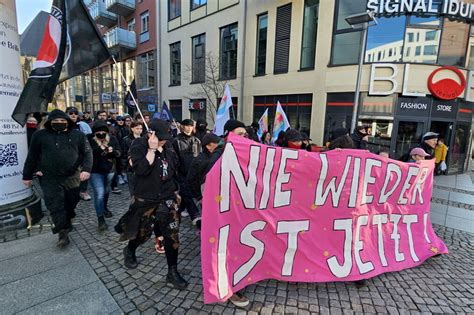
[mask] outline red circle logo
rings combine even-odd
[[[457,98],[463,93],[466,86],[466,80],[462,72],[458,68],[451,66],[444,66],[439,68],[432,72],[428,79],[428,87],[431,93],[436,97],[440,99],[447,100],[452,100]],[[461,83],[459,83],[452,79],[448,78],[442,79],[436,82],[432,82],[434,77],[439,71],[451,71],[455,73],[458,77]]]

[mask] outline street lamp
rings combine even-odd
[[[347,16],[345,19],[348,24],[354,29],[362,28],[363,33],[362,36],[360,52],[359,62],[357,75],[355,97],[354,95],[354,104],[351,125],[351,133],[353,133],[356,127],[360,95],[360,85],[362,70],[364,59],[364,50],[366,45],[367,31],[369,26],[377,25],[377,21],[375,17],[375,13],[372,11],[365,12]],[[371,21],[374,24],[370,24]]]

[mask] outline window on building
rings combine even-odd
[[[176,121],[181,121],[182,119],[182,101],[181,99],[179,100],[169,100],[170,109],[171,113]]]
[[[99,92],[99,85],[100,87],[99,80],[98,69],[96,69],[91,71],[92,87],[92,93],[94,94],[98,94]]]
[[[367,0],[336,0],[336,24],[334,28],[333,40],[331,56],[331,64],[334,65],[357,64],[358,62],[360,53],[361,37],[362,32],[359,30],[355,30],[344,20],[347,16],[366,11]]]
[[[196,121],[201,120],[206,121],[206,99],[190,99],[188,104],[188,108],[190,112],[191,119],[195,120]]]
[[[415,52],[415,56],[420,56],[421,54],[421,46],[416,46]]]
[[[396,18],[386,18],[382,17],[378,19],[378,25],[368,28],[367,42],[365,54],[365,62],[368,62],[367,55],[373,52],[383,50],[383,51],[387,50],[387,54],[383,54],[376,62],[397,62],[402,60],[402,51],[396,49],[404,44],[403,43],[405,28],[405,24],[406,16],[401,16]]]
[[[411,47],[408,47],[406,50],[405,56],[407,57],[410,56],[411,51]]]
[[[436,39],[437,31],[433,30],[435,31],[430,31],[426,32],[425,36],[425,40],[427,41],[431,41]]]
[[[102,81],[102,92],[105,93],[112,93],[113,91],[113,85],[111,68],[108,66],[107,66],[100,69]]]
[[[207,3],[207,0],[191,0],[191,10],[195,9],[204,5]]]
[[[150,22],[149,16],[149,12],[147,11],[140,15],[141,24],[140,35],[140,43],[142,43],[149,40],[149,20]]]
[[[414,42],[414,34],[412,33],[407,33],[408,38],[408,42]]]
[[[437,46],[435,45],[426,45],[424,48],[424,55],[427,56],[436,56],[437,54]]]
[[[85,90],[84,92],[86,96],[92,95],[91,94],[92,90],[91,83],[91,77],[89,73],[88,73],[84,75],[83,76]]]
[[[256,62],[256,66],[255,75],[264,75],[266,72],[266,62],[267,40],[268,17],[268,13],[264,13],[257,17],[258,22],[257,23],[257,41]]]
[[[291,22],[292,4],[291,3],[277,8],[276,27],[275,42],[274,73],[284,73],[288,72],[290,45],[291,26]]]
[[[271,122],[275,121],[274,120],[277,101],[279,101],[288,118],[291,127],[307,133],[309,135],[311,124],[312,94],[298,94],[294,95],[281,95],[259,96],[254,96],[254,121],[258,121],[268,107],[269,111],[269,118],[270,130],[272,127]]]
[[[181,83],[181,57],[180,42],[177,42],[170,45],[170,85],[175,86],[180,85]]]
[[[138,76],[137,89],[152,89],[155,85],[155,81],[156,71],[154,53],[150,52],[142,55],[138,57],[138,70],[137,72]]]
[[[205,42],[206,38],[205,34],[201,34],[192,38],[192,83],[201,83],[205,82],[205,76],[206,70],[205,68],[206,64],[205,60],[206,56]]]
[[[319,0],[305,0],[302,41],[300,69],[313,69],[315,64],[316,38],[317,36],[318,20]]]
[[[224,27],[220,29],[220,79],[235,79],[237,71],[237,55],[238,33],[238,25],[239,24],[235,23]]]
[[[128,31],[133,31],[134,33],[135,29],[135,18],[133,18],[127,22],[127,27]]]
[[[168,20],[171,20],[181,16],[181,1],[183,0],[168,0]]]

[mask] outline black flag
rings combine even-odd
[[[26,122],[26,114],[34,112],[46,112],[48,103],[52,100],[57,84],[98,66],[111,57],[107,47],[90,16],[88,11],[81,0],[53,0],[51,12],[46,24],[42,41],[33,68],[12,114],[12,118],[23,126]]]
[[[137,93],[135,78],[130,85],[130,89],[127,93],[124,100],[125,104],[126,105],[128,109],[128,112],[131,116],[134,113],[137,105],[133,100],[131,93],[132,93],[136,101]]]

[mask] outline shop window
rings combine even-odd
[[[254,96],[254,117],[253,121],[258,121],[268,107],[269,111],[269,128],[272,129],[274,120],[277,102],[279,101],[288,118],[291,128],[300,130],[309,134],[311,125],[312,94],[298,94],[294,95],[282,95],[260,96]]]
[[[196,120],[194,121],[202,120],[206,121],[206,109],[207,105],[206,103],[206,99],[191,99],[188,106],[190,113],[191,119]]]
[[[205,34],[201,34],[192,38],[192,83],[201,83],[205,82],[205,53],[206,55],[205,48],[205,44],[206,38]]]
[[[256,68],[255,75],[264,75],[266,71],[266,62],[267,40],[268,18],[268,14],[264,13],[257,17],[258,22],[257,27],[257,41],[256,64]]]
[[[235,23],[224,27],[220,29],[220,79],[235,79],[237,70],[237,59],[238,25],[239,24]]]
[[[325,118],[324,139],[324,143],[332,140],[332,133],[336,130],[340,128],[344,128],[349,131],[351,125],[351,121],[354,103],[354,93],[327,93],[327,100]]]
[[[180,85],[181,83],[181,57],[180,42],[176,42],[178,43],[171,44],[170,47],[170,85],[175,86]]]
[[[395,99],[395,95],[383,96],[368,96],[366,92],[361,95],[360,115],[386,116],[392,116],[394,107]]]
[[[313,69],[315,62],[316,40],[317,31],[318,25],[318,18],[319,0],[305,0],[303,27],[302,41],[301,54],[300,69]]]

